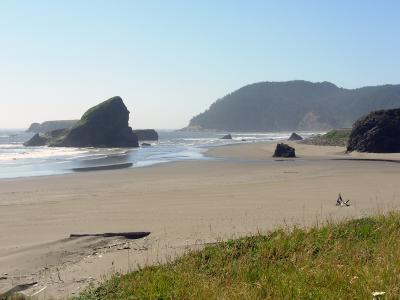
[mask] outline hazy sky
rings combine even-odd
[[[340,86],[349,88],[387,83],[400,83],[400,1],[336,0],[294,1],[214,1],[88,1],[46,1],[34,0],[28,1],[0,0],[0,128],[23,128],[35,121],[78,118],[91,106],[114,95],[121,95],[131,112],[131,124],[137,128],[177,128],[185,126],[193,115],[203,111],[215,100],[244,85],[260,81],[282,81],[296,79],[316,81],[330,81]]]

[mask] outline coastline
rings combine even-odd
[[[103,276],[119,271],[124,272],[139,266],[172,259],[186,250],[199,247],[203,244],[269,230],[279,226],[306,226],[321,222],[361,216],[398,208],[400,204],[400,188],[396,184],[400,178],[397,164],[389,162],[348,160],[361,158],[400,159],[399,155],[344,154],[344,148],[312,146],[294,143],[299,159],[274,160],[271,153],[276,142],[268,143],[262,142],[216,147],[210,149],[206,154],[217,159],[211,160],[175,162],[138,168],[0,180],[0,237],[2,242],[0,248],[0,269],[9,279],[0,281],[0,291],[14,283],[37,281],[41,287],[47,286],[41,294],[60,298],[77,293],[90,283],[95,283]],[[128,241],[116,238],[111,239],[97,238],[69,239],[69,234],[112,232],[120,231],[151,231],[147,239]],[[338,192],[351,199],[352,206],[345,208],[334,206]]]
[[[151,142],[152,147],[124,148],[113,148],[91,147],[87,148],[43,147],[27,147],[22,144],[31,136],[25,132],[20,132],[14,136],[9,132],[5,139],[0,139],[0,179],[65,174],[72,173],[74,169],[101,168],[105,166],[132,163],[132,167],[142,167],[161,163],[178,161],[208,159],[202,153],[208,148],[224,145],[241,144],[250,142],[271,141],[288,139],[290,132],[231,132],[232,140],[221,139],[222,134],[207,131],[191,133],[164,130],[159,132],[159,140]],[[302,132],[304,138],[315,133],[313,132]]]

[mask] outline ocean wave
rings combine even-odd
[[[1,145],[1,148],[9,150],[11,149],[14,151],[5,151],[7,152],[0,151],[0,161],[10,161],[32,159],[57,158],[62,157],[75,156],[81,154],[87,153],[89,151],[76,148],[60,148],[38,147],[24,147],[13,145],[12,147],[9,145]]]
[[[18,144],[16,143],[14,144],[0,144],[0,149],[7,149],[22,148],[23,146],[23,145],[18,143]]]

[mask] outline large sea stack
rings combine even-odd
[[[46,139],[45,145],[56,147],[138,147],[138,139],[129,126],[129,115],[130,113],[120,97],[116,96],[93,107],[88,110],[77,123],[76,125],[69,129],[53,131],[41,137]],[[36,135],[33,140],[28,141],[25,145],[30,147],[34,141],[39,141]]]
[[[348,141],[347,149],[349,152],[353,151],[379,153],[393,153],[400,152],[400,109],[392,109],[388,110],[381,110],[372,112],[356,121],[353,126],[353,128]]]

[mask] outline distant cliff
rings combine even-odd
[[[71,128],[76,124],[78,120],[57,120],[53,121],[48,121],[41,123],[32,123],[28,129],[27,132],[38,133],[46,133],[55,130],[63,129],[67,129]]]
[[[195,128],[231,131],[261,131],[306,130],[327,130],[333,128],[351,127],[352,123],[361,116],[374,110],[400,107],[400,85],[388,85],[348,89],[340,88],[329,82],[314,83],[300,80],[285,82],[262,82],[248,85],[216,101],[204,112],[191,119],[188,129]]]

